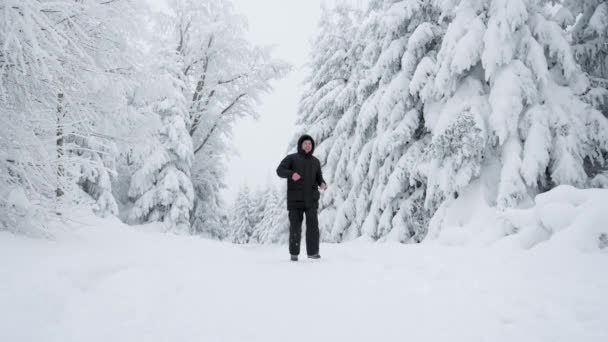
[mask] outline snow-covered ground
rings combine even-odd
[[[289,262],[286,246],[238,246],[210,241],[195,237],[170,235],[151,231],[153,227],[128,227],[113,219],[103,220],[79,213],[62,229],[53,228],[53,239],[43,239],[0,233],[0,341],[116,342],[121,341],[265,341],[467,341],[552,341],[608,341],[608,256],[604,253],[582,253],[572,250],[557,252],[553,249],[509,250],[487,247],[448,247],[437,244],[403,245],[389,243],[375,244],[359,241],[338,245],[322,244],[322,261],[301,260],[298,264]]]

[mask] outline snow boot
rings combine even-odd
[[[298,261],[298,256],[296,255],[291,255],[291,259],[289,260],[294,261]]]
[[[313,259],[319,259],[321,258],[319,254],[314,254],[316,255],[309,255],[308,258]]]

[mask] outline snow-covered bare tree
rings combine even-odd
[[[64,139],[65,152],[72,161],[69,165],[68,174],[75,179],[80,188],[95,200],[94,208],[99,215],[118,214],[118,206],[113,194],[112,181],[116,176],[116,161],[119,151],[118,145],[125,143],[123,137],[127,134],[124,123],[129,119],[128,96],[136,85],[134,78],[142,55],[139,50],[143,32],[140,28],[144,19],[145,8],[140,1],[81,1],[83,7],[72,16],[71,21],[78,22],[89,38],[86,45],[98,69],[95,73],[85,69],[78,72],[86,85],[78,101],[81,108],[75,108],[81,113],[88,111],[88,118],[75,116],[77,121],[73,124],[64,128]],[[70,27],[73,23],[65,22],[66,28]]]
[[[63,31],[54,28],[56,22],[46,13],[55,9],[52,5],[35,1],[4,1],[0,8],[3,19],[0,23],[0,58],[2,114],[2,123],[0,127],[2,143],[1,168],[0,174],[3,192],[1,198],[3,211],[2,215],[10,219],[10,203],[4,202],[8,197],[4,190],[21,188],[30,200],[39,200],[47,202],[52,196],[57,184],[53,150],[47,147],[54,145],[55,127],[55,116],[58,109],[56,96],[60,87],[55,77],[64,72],[61,59],[71,60],[70,47],[81,48],[76,43],[71,41]],[[37,101],[32,101],[32,94],[37,94]]]
[[[125,41],[136,25],[138,16],[133,12],[133,2],[85,1],[61,0],[57,1],[11,0],[0,4],[3,19],[0,23],[0,60],[2,112],[2,139],[6,138],[2,151],[2,182],[10,187],[23,187],[26,197],[47,207],[50,200],[74,199],[78,184],[96,200],[101,214],[114,213],[116,208],[109,190],[108,176],[112,173],[113,129],[120,127],[121,109],[125,104],[124,91],[128,84],[123,72],[131,66],[128,56],[133,51]]]
[[[255,104],[261,94],[268,92],[271,88],[271,81],[281,77],[288,71],[288,66],[283,62],[273,59],[268,48],[254,46],[245,39],[246,22],[243,18],[235,13],[233,6],[228,0],[215,1],[207,0],[173,0],[168,3],[173,14],[165,16],[162,21],[164,26],[172,35],[172,40],[176,50],[184,62],[182,70],[186,85],[184,93],[188,101],[190,123],[189,132],[192,137],[195,157],[192,174],[195,191],[195,209],[191,219],[193,228],[197,232],[216,237],[223,227],[218,226],[217,214],[222,212],[223,205],[219,196],[220,189],[224,188],[225,160],[230,151],[231,128],[237,119],[245,117],[256,117]]]

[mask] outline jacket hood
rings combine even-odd
[[[313,138],[309,135],[305,134],[306,135],[303,135],[298,139],[297,148],[298,153],[302,154],[306,154],[305,153],[302,149],[302,143],[306,140],[307,140],[311,141],[312,145],[312,149],[310,153],[311,156],[314,152],[315,148],[315,143]]]

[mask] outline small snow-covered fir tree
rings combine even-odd
[[[251,219],[254,232],[259,228],[264,218],[264,215],[267,203],[266,201],[267,197],[266,195],[270,189],[268,186],[267,188],[263,190],[259,187],[254,193],[253,191],[251,199],[252,209],[252,217]],[[252,235],[251,242],[259,242],[256,237]]]
[[[193,158],[192,141],[188,131],[189,123],[185,99],[182,92],[183,84],[179,78],[181,65],[178,56],[168,53],[164,59],[159,80],[159,99],[155,101],[149,106],[151,111],[159,116],[158,146],[151,146],[151,154],[144,160],[139,168],[132,177],[129,195],[135,202],[129,216],[130,221],[134,223],[161,221],[165,222],[171,230],[181,233],[190,233],[190,213],[193,207],[194,192],[190,177],[191,167]]]
[[[245,244],[250,242],[254,229],[254,212],[253,208],[254,206],[249,188],[246,184],[239,191],[230,215],[230,241],[239,244]]]
[[[274,199],[265,212],[263,224],[263,233],[260,238],[260,243],[272,243],[285,244],[288,242],[290,225],[286,208],[286,184],[273,191]]]
[[[252,219],[253,224],[252,235],[250,241],[251,242],[261,243],[260,233],[264,230],[263,224],[267,213],[268,206],[273,204],[271,202],[273,199],[271,195],[272,187],[267,185],[264,189],[258,189],[253,193],[251,206],[252,205],[253,218]]]
[[[74,145],[74,153],[78,155],[82,158],[80,162],[74,166],[77,170],[71,171],[75,174],[81,175],[76,182],[80,187],[95,200],[94,212],[103,217],[110,214],[113,215],[118,215],[118,205],[112,191],[112,185],[111,178],[115,172],[114,167],[114,157],[118,154],[113,144],[106,142],[101,142],[93,136],[83,138],[75,137],[71,140]]]
[[[264,209],[261,220],[254,228],[254,232],[252,238],[256,242],[265,244],[270,243],[284,243],[288,240],[289,228],[288,214],[285,205],[286,201],[285,194],[285,189],[278,190],[272,185],[270,185],[265,189],[263,198],[264,204]]]

